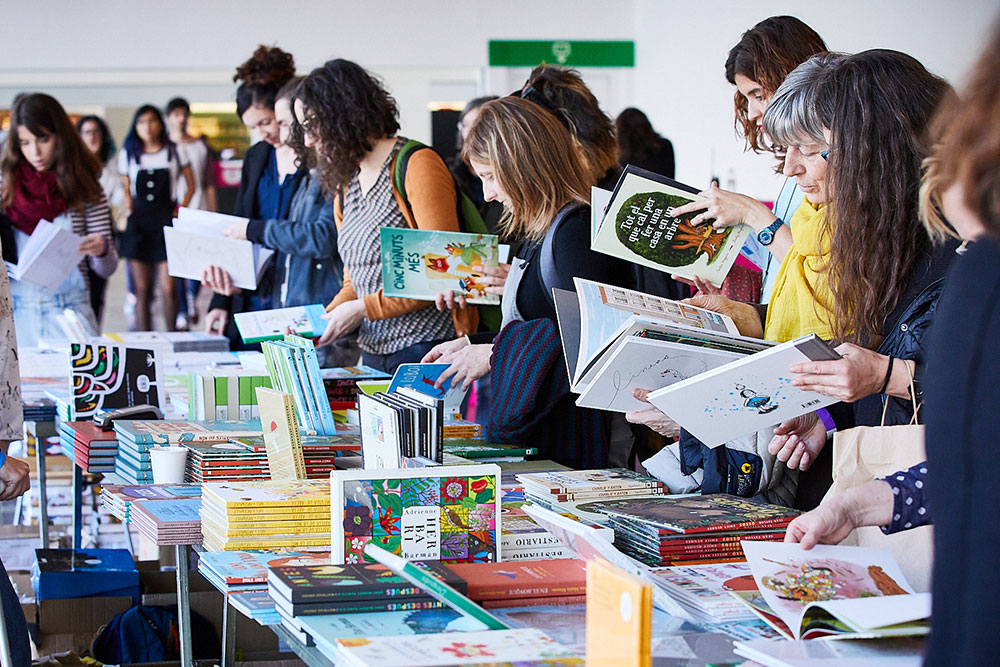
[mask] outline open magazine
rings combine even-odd
[[[573,392],[580,394],[577,404],[583,407],[622,412],[649,408],[632,396],[633,388],[658,389],[768,348],[774,343],[740,336],[730,317],[687,304],[611,285],[575,278],[576,293],[554,289],[557,316]]]
[[[743,541],[742,545],[759,591],[735,591],[731,592],[766,622],[788,639],[857,639],[922,635],[928,633],[931,608],[930,593],[916,593],[906,581],[890,550],[847,546],[819,545],[808,551],[795,544]]]

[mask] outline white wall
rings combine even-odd
[[[739,189],[762,198],[773,198],[777,183],[766,156],[745,155],[732,129],[732,90],[722,75],[726,54],[744,30],[771,14],[795,14],[817,30],[834,50],[851,51],[884,46],[912,53],[933,71],[954,81],[974,60],[998,8],[996,0],[843,0],[839,2],[648,0],[397,0],[239,0],[174,0],[168,3],[139,3],[132,0],[6,0],[2,11],[4,31],[0,46],[0,108],[20,90],[46,90],[74,108],[84,105],[130,106],[149,101],[160,104],[178,93],[198,102],[233,100],[232,72],[261,43],[280,45],[294,54],[301,73],[332,57],[348,57],[381,74],[400,102],[403,131],[420,140],[431,137],[427,103],[455,91],[507,93],[511,78],[496,76],[487,66],[488,39],[635,39],[637,48],[635,70],[585,70],[610,114],[632,104],[647,111],[658,130],[675,142],[679,177],[693,185],[704,185],[713,173],[724,179],[732,168]]]
[[[855,52],[872,48],[890,48],[910,53],[933,72],[955,83],[974,62],[1000,6],[995,0],[964,0],[955,3],[938,0],[847,0],[819,2],[760,0],[753,2],[659,2],[655,0],[637,0],[634,37],[637,47],[635,105],[646,111],[657,130],[674,141],[679,179],[700,188],[714,173],[725,181],[730,168],[735,172],[737,190],[765,199],[774,199],[780,182],[771,170],[773,158],[743,152],[743,142],[734,136],[732,100],[734,89],[724,79],[724,65],[728,52],[744,31],[768,16],[788,14],[798,17],[818,32],[833,51]]]

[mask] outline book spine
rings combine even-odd
[[[557,494],[552,494],[555,502],[570,502],[584,500],[595,500],[619,497],[628,497],[641,495],[645,496],[652,495],[662,495],[666,492],[664,488],[648,487],[650,488],[638,489],[610,490],[604,491]]]
[[[546,546],[561,546],[561,541],[556,537],[546,532],[541,532],[524,534],[512,534],[504,533],[501,537],[501,543],[505,556],[509,550],[536,548]]]
[[[586,602],[586,593],[576,595],[554,596],[489,600],[485,600],[480,603],[485,609],[508,608],[538,606],[582,604]]]
[[[315,604],[299,606],[293,606],[291,610],[293,616],[305,616],[329,614],[403,611],[446,608],[447,605],[431,598],[425,598],[417,600],[382,600],[360,601],[348,603]]]
[[[734,522],[725,524],[708,526],[700,526],[689,528],[681,528],[677,530],[666,529],[662,528],[659,530],[660,534],[674,534],[678,532],[685,534],[693,533],[716,532],[742,530],[754,530],[772,528],[783,528],[787,526],[794,517],[781,517],[779,518],[758,520],[746,522]]]
[[[229,418],[228,405],[228,379],[224,376],[216,376],[212,379],[214,380],[215,420],[225,420]]]
[[[555,546],[541,547],[532,549],[508,551],[501,545],[504,561],[541,560],[555,558],[569,558],[575,556],[562,546]]]

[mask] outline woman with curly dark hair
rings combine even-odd
[[[444,161],[432,150],[411,151],[401,193],[394,186],[393,171],[397,154],[408,139],[399,136],[398,109],[395,101],[376,77],[353,62],[337,58],[314,70],[304,81],[297,94],[295,112],[304,129],[306,142],[317,154],[321,180],[328,197],[334,200],[339,232],[339,250],[345,266],[343,287],[327,307],[328,326],[319,342],[323,346],[357,330],[364,363],[390,373],[401,363],[418,362],[436,341],[475,332],[478,315],[474,308],[440,313],[431,302],[383,296],[379,235],[381,226],[459,231],[455,183]]]
[[[287,217],[293,193],[305,172],[299,168],[295,151],[282,142],[279,124],[275,116],[275,102],[280,89],[296,75],[293,56],[280,48],[261,45],[248,60],[238,67],[233,79],[240,83],[236,93],[237,114],[247,128],[260,139],[247,152],[244,158],[240,183],[233,214],[255,220],[283,219]],[[226,334],[234,349],[246,349],[231,317],[232,313],[269,309],[273,306],[266,290],[259,293],[245,293],[233,287],[228,273],[218,267],[211,267],[203,274],[203,283],[215,291],[205,321],[206,331]]]
[[[674,151],[672,143],[655,131],[645,113],[635,107],[628,107],[619,114],[615,122],[619,151],[619,162],[623,168],[630,164],[673,179],[675,173]]]

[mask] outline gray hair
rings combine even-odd
[[[847,57],[845,54],[827,52],[815,55],[792,70],[772,96],[763,117],[763,130],[773,144],[785,147],[811,141],[820,144],[827,143],[823,132],[824,126],[816,102],[826,74]]]

